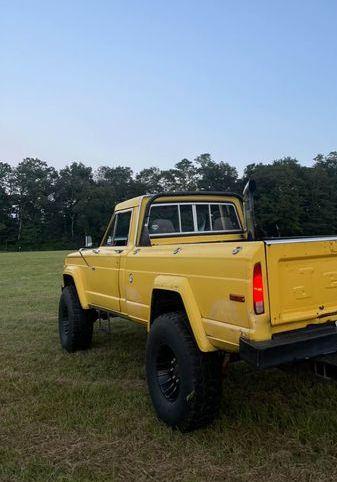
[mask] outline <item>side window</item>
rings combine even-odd
[[[114,217],[111,224],[109,231],[106,238],[104,242],[104,245],[109,246],[113,246],[113,236],[116,223],[116,220],[117,216],[114,216]]]
[[[178,207],[177,205],[171,205],[167,204],[169,205],[155,206],[151,207],[149,223],[148,225],[149,233],[154,235],[159,234],[167,234],[171,233],[180,232],[179,222]]]
[[[108,246],[126,246],[128,243],[130,226],[131,218],[131,211],[127,211],[125,212],[117,213],[115,216],[106,240],[105,244]]]

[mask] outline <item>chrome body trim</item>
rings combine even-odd
[[[277,244],[281,244],[302,243],[311,242],[332,241],[337,241],[337,235],[333,236],[326,236],[310,237],[290,238],[270,239],[266,239],[262,241],[267,245],[267,246]]]

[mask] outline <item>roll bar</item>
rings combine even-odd
[[[139,240],[139,246],[151,246],[150,235],[149,236],[148,225],[151,205],[153,204],[156,199],[165,197],[186,196],[228,196],[237,198],[242,204],[243,198],[239,194],[230,192],[220,191],[196,191],[192,192],[186,191],[182,191],[180,192],[172,192],[158,193],[150,196],[149,200],[146,206],[143,221],[141,233]]]

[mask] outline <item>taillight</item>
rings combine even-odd
[[[260,314],[264,313],[264,298],[263,281],[262,274],[261,263],[257,263],[254,267],[253,278],[253,296],[254,310],[256,314]]]

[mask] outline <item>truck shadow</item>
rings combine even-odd
[[[275,432],[279,435],[291,432],[302,440],[319,438],[319,434],[330,435],[337,443],[337,382],[322,380],[306,367],[300,365],[283,369],[255,370],[242,361],[230,365],[224,379],[222,403],[219,420],[206,430],[242,429],[257,432],[261,434]],[[111,322],[110,331],[100,331],[99,326],[95,326],[94,343],[93,348],[97,354],[96,363],[102,364],[101,370],[112,370],[127,382],[128,377],[139,380],[142,384],[145,397],[147,392],[144,367],[146,338],[146,329],[125,320],[115,319]],[[151,403],[147,397],[148,406]]]
[[[280,434],[292,431],[302,440],[313,439],[317,440],[318,435],[330,435],[337,441],[337,383],[333,381],[323,380],[318,377],[305,366],[294,366],[293,368],[258,371],[241,362],[230,366],[224,385],[224,392],[221,410],[221,421],[231,424],[237,424],[264,431],[276,430]]]

